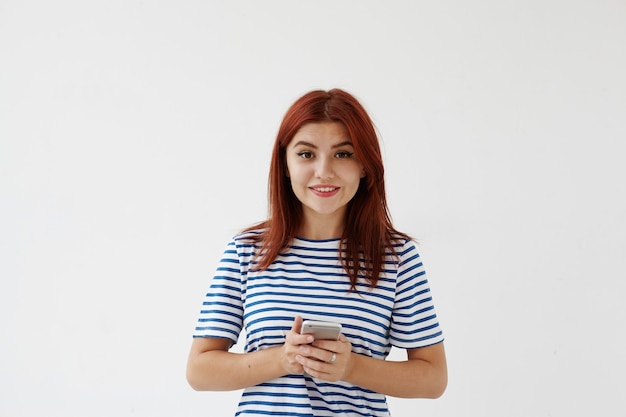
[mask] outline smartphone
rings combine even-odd
[[[312,334],[316,340],[338,340],[341,333],[342,326],[338,323],[321,321],[315,321],[307,320],[303,322],[301,329],[301,334]]]

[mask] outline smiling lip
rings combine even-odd
[[[310,187],[308,188],[316,195],[322,197],[330,197],[335,195],[339,191],[340,187],[330,185],[320,184],[322,185],[318,185]]]

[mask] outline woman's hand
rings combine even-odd
[[[301,354],[300,347],[308,344],[314,341],[313,335],[301,335],[300,332],[303,320],[301,316],[296,316],[292,327],[290,331],[285,334],[285,342],[282,347],[281,358],[281,362],[286,374],[301,374],[304,372],[304,368],[296,358]]]
[[[310,345],[299,345],[299,354],[295,358],[298,363],[302,366],[305,372],[314,377],[332,382],[341,381],[349,371],[351,363],[351,344],[342,333],[338,341],[326,340],[316,340]]]

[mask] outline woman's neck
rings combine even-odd
[[[320,215],[307,215],[305,214],[302,225],[299,230],[298,237],[311,240],[323,240],[339,238],[342,236],[345,226],[345,221],[344,216]]]

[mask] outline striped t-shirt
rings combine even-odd
[[[250,352],[284,344],[284,333],[290,330],[296,315],[301,315],[303,319],[339,322],[342,326],[342,332],[351,343],[353,352],[379,359],[385,359],[393,346],[404,349],[418,348],[442,342],[443,338],[435,312],[429,287],[420,256],[413,241],[399,240],[394,246],[397,257],[389,251],[377,286],[371,289],[366,281],[357,283],[357,292],[350,292],[350,281],[338,257],[339,239],[323,240],[294,239],[290,246],[265,271],[254,270],[254,260],[259,248],[249,237],[256,232],[247,232],[234,237],[226,249],[204,300],[194,337],[213,337],[226,338],[236,343],[241,331],[245,330],[246,340],[245,351]],[[384,395],[341,381],[332,383],[314,378],[305,373],[284,376],[244,389],[236,416],[390,416]]]

